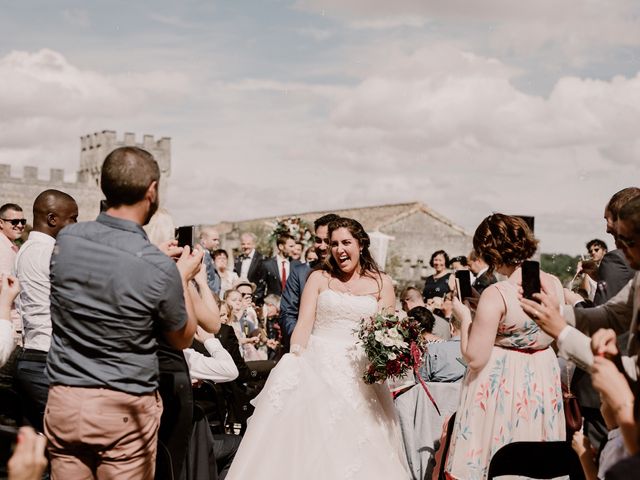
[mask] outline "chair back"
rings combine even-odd
[[[516,442],[508,444],[499,449],[493,456],[490,463],[488,475],[489,480],[502,475],[519,475],[537,479],[549,479],[568,475],[571,480],[585,480],[584,474],[578,456],[572,449],[569,443],[564,441],[557,441],[553,442]]]

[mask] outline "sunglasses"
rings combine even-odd
[[[25,226],[27,222],[27,220],[25,219],[0,219],[3,221],[11,223],[12,226],[16,226],[20,225]]]

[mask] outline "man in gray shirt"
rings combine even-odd
[[[157,431],[163,405],[156,391],[158,386],[157,334],[161,334],[173,348],[182,349],[190,346],[196,326],[192,305],[186,293],[186,284],[200,268],[202,252],[192,254],[186,246],[177,263],[149,242],[142,226],[147,223],[158,207],[159,168],[151,154],[137,147],[121,147],[109,154],[102,165],[101,184],[108,208],[94,221],[68,226],[58,235],[51,262],[51,316],[53,331],[47,365],[50,387],[44,422],[48,440],[53,478],[105,478],[152,479],[154,475]]]

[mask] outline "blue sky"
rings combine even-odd
[[[19,168],[26,164],[77,170],[80,135],[106,129],[172,137],[173,168],[167,205],[178,223],[205,223],[295,212],[420,200],[472,232],[479,221],[493,211],[535,215],[543,250],[578,253],[591,237],[605,238],[602,209],[611,193],[637,182],[640,146],[636,127],[640,122],[640,4],[631,0],[539,2],[436,0],[304,0],[144,2],[25,2],[1,2],[0,34],[0,162]]]

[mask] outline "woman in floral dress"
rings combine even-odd
[[[472,323],[470,310],[458,301],[454,302],[455,315],[462,319],[461,349],[468,366],[463,382],[446,468],[448,478],[470,480],[486,478],[490,461],[494,453],[506,444],[518,441],[556,441],[565,439],[565,426],[558,360],[550,345],[553,339],[544,333],[524,312],[520,306],[518,292],[521,281],[521,263],[536,253],[537,241],[522,219],[495,213],[486,218],[475,232],[473,242],[475,251],[494,269],[508,278],[489,287],[482,294]],[[558,297],[562,299],[562,287],[557,278],[541,272],[556,285]]]

